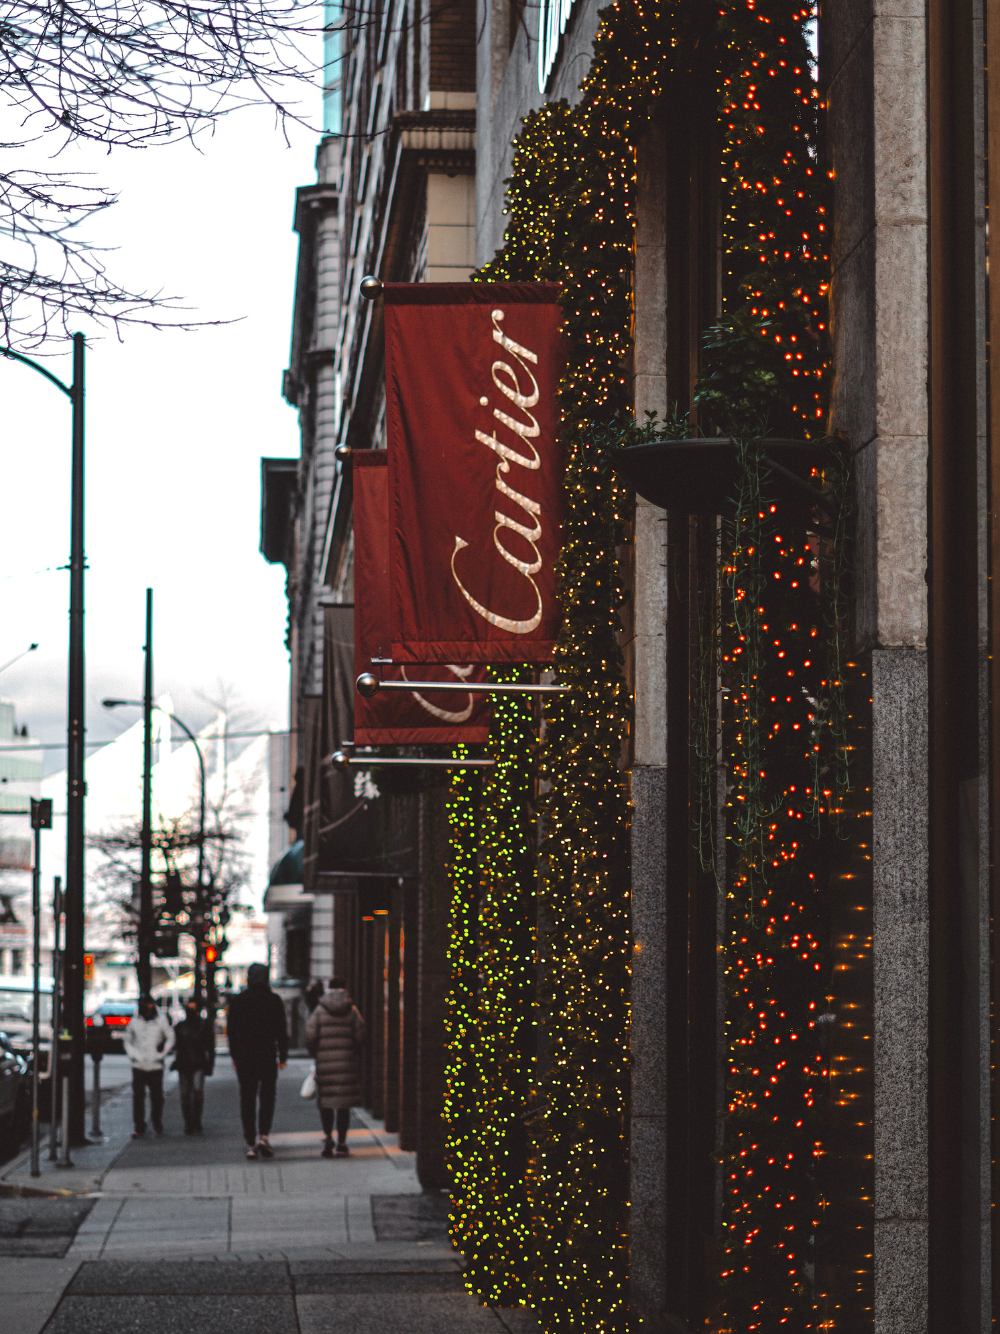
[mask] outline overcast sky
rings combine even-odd
[[[240,321],[194,332],[125,331],[120,344],[111,330],[92,342],[87,367],[87,698],[89,739],[111,738],[137,717],[132,710],[111,717],[99,705],[105,695],[142,695],[144,589],[154,587],[155,689],[171,691],[177,712],[194,726],[208,719],[221,692],[237,697],[246,720],[287,724],[288,668],[283,568],[268,565],[259,553],[260,457],[298,454],[297,414],[281,397],[281,377],[288,358],[297,240],[292,230],[295,188],[313,182],[316,134],[299,130],[288,148],[266,111],[231,115],[198,151],[185,144],[78,159],[122,197],[91,232],[119,250],[107,258],[113,276],[127,285],[179,295],[196,319]],[[68,580],[65,570],[69,543],[69,401],[29,369],[0,359],[0,666],[33,640],[40,648],[0,675],[0,696],[13,700],[32,734],[47,742],[65,738]],[[69,381],[69,354],[45,364]],[[63,754],[49,751],[47,772],[63,766]]]

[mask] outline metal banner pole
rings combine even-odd
[[[353,767],[371,768],[375,766],[420,767],[440,768],[453,770],[464,769],[489,769],[495,767],[495,761],[491,759],[466,759],[403,757],[380,757],[376,755],[348,753],[339,749],[330,756],[329,762],[334,768],[343,771]]]
[[[382,690],[394,691],[438,693],[443,692],[467,694],[479,693],[494,694],[552,694],[569,693],[570,685],[558,683],[500,683],[452,681],[440,682],[393,680],[381,680],[370,673],[362,673],[356,680],[357,691],[365,698],[371,698]]]

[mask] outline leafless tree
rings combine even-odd
[[[48,333],[66,333],[79,315],[110,323],[183,324],[183,313],[158,293],[131,292],[118,284],[106,269],[104,252],[87,238],[85,224],[113,203],[114,195],[68,170],[39,168],[39,158],[55,161],[74,141],[90,141],[110,148],[137,148],[198,136],[229,111],[252,104],[270,104],[280,124],[296,114],[283,100],[294,83],[314,80],[317,66],[307,53],[323,22],[315,0],[4,0],[0,7],[0,178],[0,336],[8,346],[35,347]]]

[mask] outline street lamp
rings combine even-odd
[[[84,628],[84,454],[85,342],[83,333],[73,334],[73,383],[67,385],[39,363],[8,347],[0,347],[0,355],[31,367],[70,398],[72,406],[69,671],[68,678],[67,759],[67,833],[63,1006],[66,1027],[70,1035],[69,1079],[70,1099],[69,1129],[73,1144],[81,1145],[86,1142],[84,1123],[84,839],[85,659]]]
[[[181,719],[158,705],[152,703],[151,708],[163,713],[184,732],[194,746],[198,758],[200,774],[200,798],[198,852],[197,895],[199,910],[204,918],[204,862],[206,799],[206,773],[203,753],[195,735]],[[151,889],[150,885],[148,895],[141,900],[139,936],[140,948],[139,971],[151,979],[151,968],[149,962],[150,951],[148,943],[152,938]],[[112,709],[123,706],[145,708],[146,701],[109,698],[102,701],[103,708]],[[144,792],[151,787],[149,765],[144,763]],[[201,979],[196,967],[196,990],[200,991]],[[146,867],[144,885],[148,883],[149,871]],[[148,916],[143,917],[148,898]],[[144,990],[140,975],[140,991]],[[145,828],[145,811],[144,807],[144,832]],[[148,979],[145,989],[149,989]]]
[[[2,665],[0,665],[0,672],[6,671],[10,667],[17,663],[25,656],[31,652],[37,650],[39,646],[37,642],[33,642],[25,649]]]

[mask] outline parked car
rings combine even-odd
[[[88,1042],[93,1038],[93,1029],[104,1029],[103,1050],[109,1054],[124,1054],[124,1030],[138,1009],[138,999],[121,998],[103,1001],[99,1007],[86,1018]]]
[[[0,980],[0,1032],[4,1033],[12,1049],[27,1061],[30,1068],[32,1045],[32,983],[30,979],[7,977]],[[50,978],[41,978],[40,983],[40,1054],[39,1071],[40,1079],[47,1080],[52,1036],[52,983]]]
[[[30,1127],[31,1113],[31,1089],[30,1062],[18,1053],[6,1033],[0,1032],[0,1154],[7,1155],[16,1151]]]

